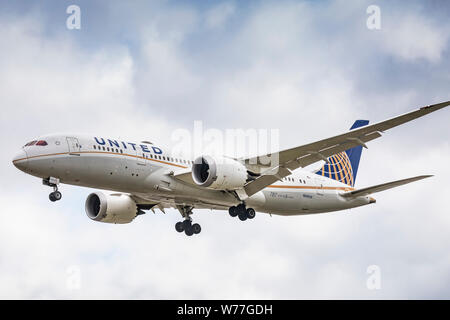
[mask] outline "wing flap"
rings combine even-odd
[[[268,170],[259,177],[253,181],[248,183],[244,188],[248,196],[250,196],[267,186],[291,174],[291,171],[300,167],[304,167],[308,165],[327,158],[328,157],[338,153],[352,148],[375,139],[381,136],[381,133],[377,132],[372,132],[362,137],[354,138],[358,140],[348,140],[344,143],[335,145],[316,151],[310,151],[305,155],[293,160],[288,161],[286,164]]]
[[[277,168],[270,169],[263,173],[263,174],[253,181],[244,186],[245,193],[250,196],[265,188],[266,186],[270,185],[275,182],[278,181],[292,173],[290,170],[284,167],[275,167]]]
[[[341,194],[341,196],[348,198],[354,198],[371,194],[379,192],[393,188],[413,182],[421,180],[430,177],[432,177],[432,175],[420,175],[422,176],[418,176],[410,178],[399,180],[394,181],[381,184],[352,191]]]

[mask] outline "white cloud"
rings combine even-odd
[[[439,62],[446,47],[449,35],[448,30],[445,24],[436,24],[427,17],[424,17],[420,14],[411,14],[403,11],[395,15],[389,17],[390,19],[389,23],[383,23],[382,27],[383,37],[382,45],[385,51],[392,55],[410,62],[414,62],[420,59],[424,59],[430,62],[435,63]]]
[[[219,28],[224,26],[228,20],[232,17],[235,12],[235,7],[234,3],[228,2],[224,2],[215,6],[207,11],[205,17],[206,26],[209,28]]]
[[[12,23],[5,23],[1,25],[0,56],[0,63],[2,70],[0,77],[2,104],[2,113],[1,122],[4,132],[18,131],[18,135],[8,142],[17,147],[23,144],[26,140],[41,134],[56,132],[74,132],[81,131],[124,136],[141,137],[149,134],[148,128],[157,131],[169,130],[170,124],[156,114],[146,120],[143,116],[154,106],[140,103],[136,98],[133,81],[136,71],[133,59],[126,48],[118,47],[87,53],[69,39],[62,36],[55,39],[46,39],[36,26],[40,23],[26,20],[19,20]],[[166,136],[162,135],[159,139],[163,140]]]

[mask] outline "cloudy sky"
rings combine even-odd
[[[174,225],[181,218],[176,210],[142,216],[129,225],[108,225],[91,221],[84,213],[84,201],[90,189],[62,186],[63,200],[55,204],[48,201],[49,189],[38,180],[15,169],[10,160],[24,143],[41,134],[64,131],[129,136],[170,144],[171,133],[178,129],[192,130],[195,120],[201,120],[205,128],[228,129],[279,129],[281,149],[291,147],[343,132],[358,118],[377,121],[432,103],[450,100],[449,1],[286,1],[150,1],[56,1],[1,1],[0,6],[0,130],[2,138],[0,240],[0,298],[57,298],[206,299],[225,298],[260,299],[334,298],[343,299],[450,298],[450,218],[447,200],[450,190],[449,110],[444,110],[388,132],[364,150],[357,181],[359,187],[421,174],[435,174],[433,178],[376,195],[378,204],[337,213],[289,218],[259,214],[254,221],[243,223],[219,211],[197,210],[193,218],[202,224],[202,235],[190,238],[175,232]],[[66,28],[67,6],[74,4],[81,8],[81,30]],[[367,8],[374,3],[380,8],[380,29],[367,28]],[[367,285],[372,265],[379,271],[381,287],[373,291]]]

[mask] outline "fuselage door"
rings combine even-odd
[[[68,137],[66,138],[68,145],[69,149],[69,153],[75,153],[75,154],[80,152],[81,148],[81,147],[77,138],[73,137]]]
[[[323,184],[323,180],[320,178],[315,178],[316,192],[319,195],[323,195],[324,193]]]

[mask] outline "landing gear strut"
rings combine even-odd
[[[49,196],[50,201],[54,202],[57,201],[61,200],[62,196],[61,192],[58,191],[59,179],[51,177],[50,178],[44,179],[43,180],[43,184],[49,186],[53,188],[53,192],[50,193]]]
[[[192,218],[189,216],[193,213],[192,211],[193,207],[185,206],[177,206],[177,208],[185,219],[184,221],[176,222],[175,227],[176,231],[180,233],[184,232],[187,236],[191,236],[195,234],[199,234],[201,231],[201,226],[197,223],[192,224]]]
[[[233,206],[229,208],[229,213],[231,217],[235,217],[238,216],[238,218],[242,221],[244,221],[248,219],[252,219],[255,217],[256,213],[254,209],[252,208],[246,208],[245,204],[242,203],[237,206]]]

